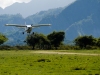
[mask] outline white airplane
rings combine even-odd
[[[35,28],[43,26],[51,26],[51,24],[39,24],[35,25],[31,24],[32,25],[28,25],[24,24],[26,25],[16,24],[5,24],[5,26],[13,26],[21,28],[24,28],[25,30],[25,32],[30,33],[31,33],[32,29]],[[24,32],[23,33],[24,35]],[[34,33],[34,32],[33,31],[33,33]]]

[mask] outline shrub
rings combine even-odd
[[[15,46],[17,50],[31,50],[31,47],[29,46]]]
[[[10,50],[11,48],[11,46],[6,45],[2,45],[1,47],[0,45],[0,50]]]

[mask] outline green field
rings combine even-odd
[[[67,55],[61,54],[47,54],[33,53],[36,51],[30,51],[26,50],[24,51],[0,51],[0,75],[100,75],[100,55],[93,56],[93,55],[73,55],[67,54],[69,55],[65,54]],[[72,50],[70,51],[71,50],[65,51],[62,50],[58,52],[71,52],[76,53],[74,52],[81,53],[91,53],[100,54],[100,50],[91,50],[85,51],[87,50],[79,51]],[[57,52],[56,50],[55,52]]]

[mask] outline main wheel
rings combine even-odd
[[[24,32],[21,33],[24,34]]]
[[[34,32],[33,33],[34,35]]]

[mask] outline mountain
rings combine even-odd
[[[25,4],[27,3],[15,3],[12,5],[4,9],[0,8],[0,14],[11,14],[9,15],[15,14],[19,14],[19,13],[23,15],[25,17],[29,15],[29,14],[33,14],[32,5],[31,1],[30,3]],[[28,9],[24,9],[27,8],[28,7]],[[31,13],[30,11],[31,9]]]
[[[66,39],[71,40],[75,39],[77,36],[88,35],[93,35],[95,37],[100,37],[100,0],[78,0],[72,4],[64,9],[59,15],[55,16],[56,15],[52,16],[48,16],[42,19],[39,23],[51,23],[52,25],[52,30],[59,31],[59,30],[61,31],[65,31],[66,33]],[[42,28],[41,33],[43,29],[44,31],[44,28]]]
[[[32,0],[28,3],[19,3],[17,2],[13,4],[12,5],[7,7],[4,9],[0,8],[0,15],[4,14],[8,14],[12,15],[13,13],[13,15],[18,14],[20,13],[24,18],[29,17],[27,16],[32,15],[38,12],[46,10],[55,8],[62,7],[69,5],[71,2],[72,1],[67,2],[66,0],[62,1],[56,1],[58,0],[54,1],[54,2],[50,0],[46,0],[42,1],[42,0],[39,1],[35,0],[36,1]],[[5,4],[7,3],[6,1]],[[55,2],[56,4],[53,3]],[[61,2],[63,3],[58,3]],[[2,2],[1,4],[3,4]]]
[[[19,24],[23,24],[25,22],[23,18],[20,14],[13,15],[9,15],[5,14],[6,15],[0,15],[0,32],[6,32],[8,29],[8,31],[11,30],[11,27],[6,27],[5,24],[9,24],[10,22],[10,24],[14,23],[17,24],[15,23]]]
[[[38,22],[40,22],[44,17],[54,15],[58,15],[64,8],[63,7],[61,8],[50,9],[46,11],[42,11],[38,13],[31,15],[25,18],[23,18],[21,14],[12,15],[6,14],[0,15],[0,32],[1,32],[6,35],[9,39],[9,41],[5,44],[11,44],[9,45],[13,44],[11,45],[19,44],[23,44],[23,42],[26,38],[26,34],[24,35],[22,35],[22,33],[24,30],[14,27],[8,27],[4,25],[7,24],[23,24],[24,25],[26,21],[26,24],[38,24]],[[44,27],[40,27],[42,28],[34,29],[33,31],[37,32],[41,32],[40,30]],[[43,32],[44,33],[49,29],[51,28],[46,28]]]
[[[53,25],[49,27],[43,27],[32,30],[35,32],[38,32],[46,34],[51,33],[53,31],[64,31],[66,34],[66,38],[64,39],[72,41],[73,40],[77,37],[79,36],[86,35],[93,35],[95,37],[100,37],[100,0],[77,0],[77,1],[73,3],[67,7],[66,8],[62,8],[54,9],[46,11],[42,11],[38,13],[27,17],[28,18],[23,18],[22,15],[18,14],[14,15],[0,15],[0,32],[5,32],[5,34],[9,34],[7,36],[12,40],[16,41],[17,40],[18,40],[18,42],[24,39],[21,38],[25,38],[25,35],[24,37],[20,35],[20,37],[21,39],[19,40],[19,36],[16,34],[21,33],[20,30],[16,29],[14,28],[16,27],[5,27],[4,24],[9,23],[13,23],[24,24],[25,21],[27,24],[34,23],[32,24],[40,23],[38,24],[44,23],[42,24],[47,23],[49,23]],[[16,39],[14,37],[18,38],[18,39],[14,40]]]
[[[25,22],[27,23],[31,23],[35,24],[39,23],[42,19],[48,16],[57,15],[60,13],[61,13],[61,11],[65,8],[63,7],[58,7],[60,8],[50,9],[46,11],[41,11],[35,14],[29,16],[25,18]]]
[[[11,27],[6,27],[5,24],[25,24],[26,21],[26,24],[38,24],[43,18],[47,16],[57,15],[65,8],[63,7],[59,7],[61,8],[50,9],[46,11],[42,11],[38,13],[31,15],[25,18],[22,18],[24,17],[20,14],[16,14],[14,15],[6,14],[0,15],[0,32],[3,32],[11,30]]]

